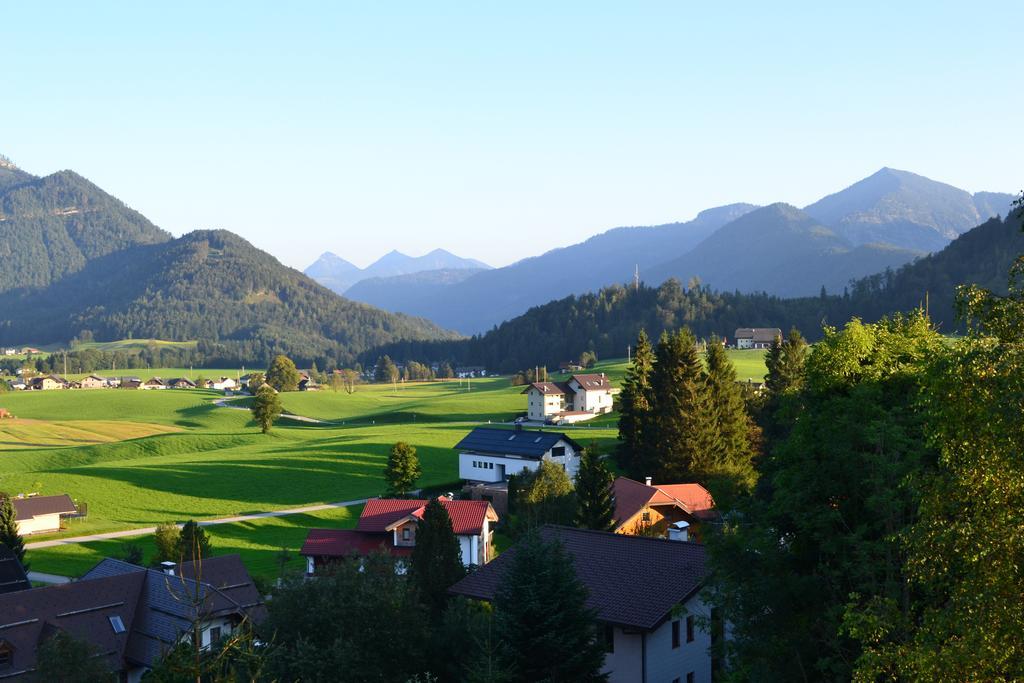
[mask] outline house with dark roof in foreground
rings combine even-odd
[[[649,534],[653,530],[666,537],[672,530],[690,530],[699,541],[701,524],[717,520],[719,516],[710,492],[699,483],[667,484],[653,485],[649,476],[644,483],[620,476],[613,481],[615,532],[625,534]]]
[[[370,499],[365,505],[355,529],[310,529],[300,553],[307,561],[307,574],[312,575],[345,558],[365,556],[374,552],[386,552],[400,562],[411,555],[416,542],[416,530],[428,501],[420,499]],[[453,500],[442,496],[440,501],[450,516],[454,532],[459,542],[463,564],[468,567],[487,563],[493,555],[492,543],[493,525],[499,520],[494,508],[486,501]]]
[[[0,594],[0,680],[32,680],[38,646],[59,630],[91,644],[121,681],[135,683],[168,650],[190,635],[193,623],[198,619],[204,648],[231,633],[244,620],[259,622],[265,615],[261,597],[238,555],[225,555],[167,567],[163,572],[105,558],[78,581],[10,593]]]
[[[15,510],[19,535],[26,536],[33,534],[48,533],[60,531],[61,525],[61,517],[77,513],[77,508],[68,494],[51,496],[31,496],[20,498],[12,498],[12,503]]]
[[[708,683],[712,680],[711,635],[701,628],[702,617],[711,623],[710,612],[698,595],[707,574],[705,546],[689,541],[660,539],[547,525],[541,529],[542,538],[559,540],[572,562],[577,576],[588,590],[587,602],[604,628],[606,646],[605,671],[612,683],[667,683],[671,682]],[[492,601],[517,550],[514,546],[487,565],[468,575],[450,589],[451,594]]]
[[[459,477],[469,482],[495,483],[506,482],[510,475],[537,470],[542,460],[548,460],[562,466],[572,480],[578,472],[581,446],[564,433],[539,430],[535,431],[523,429],[517,426],[514,430],[488,427],[476,427],[454,446],[459,453]]]
[[[17,557],[6,545],[0,543],[0,594],[30,589],[31,585],[24,569]]]

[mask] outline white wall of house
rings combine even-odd
[[[753,348],[753,338],[736,338],[736,349],[748,349]]]
[[[530,420],[543,421],[548,417],[556,413],[566,410],[566,397],[562,394],[545,394],[535,388],[530,388],[527,393],[528,399],[528,416]]]
[[[510,475],[521,473],[524,469],[532,472],[539,468],[540,461],[536,459],[509,456],[481,455],[470,452],[461,452],[459,456],[459,477],[464,480],[491,483],[503,481]],[[571,444],[564,440],[560,440],[541,458],[562,465],[571,479],[576,477],[579,467],[579,455]]]
[[[60,513],[54,513],[52,514],[40,515],[27,519],[21,520],[17,522],[18,530],[19,535],[26,535],[57,531],[60,530]]]
[[[614,650],[606,655],[604,671],[608,673],[610,683],[638,683],[645,680],[649,683],[670,683],[676,679],[685,683],[687,674],[693,671],[695,683],[711,683],[710,634],[702,631],[695,623],[693,642],[687,642],[686,615],[694,616],[698,620],[709,616],[708,610],[696,596],[686,603],[684,612],[676,619],[670,619],[644,637],[635,632],[627,632],[620,628],[614,628]],[[672,621],[679,621],[679,647],[672,648]],[[646,667],[642,664],[646,656]],[[643,675],[646,668],[646,679]]]
[[[233,623],[229,618],[218,618],[202,622],[201,631],[202,647],[205,648],[210,646],[212,642],[212,629],[219,628],[221,639],[227,638],[232,633]]]

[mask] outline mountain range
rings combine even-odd
[[[357,353],[399,339],[449,339],[456,336],[425,320],[387,312],[343,298],[228,231],[198,230],[176,239],[81,176],[67,170],[39,178],[7,166],[0,168],[0,253],[5,267],[0,272],[0,343],[45,345],[90,335],[101,342],[125,338],[155,338],[179,341],[197,339],[214,346],[221,357],[252,363],[266,362],[273,353],[288,353],[306,362],[351,362]]]
[[[422,256],[412,257],[396,250],[389,252],[367,267],[362,269],[332,252],[324,252],[315,262],[305,269],[305,274],[339,294],[346,294],[347,290],[360,281],[375,278],[399,277],[423,272],[442,271],[469,271],[474,272],[490,269],[488,265],[478,260],[460,257],[446,250],[438,248]],[[453,277],[450,272],[446,275],[428,276],[419,282],[451,282]]]
[[[569,247],[558,248],[501,268],[480,272],[459,281],[424,283],[383,278],[366,281],[348,291],[350,297],[389,310],[425,317],[464,334],[479,334],[543,302],[631,280],[638,267],[641,280],[655,285],[672,276],[685,284],[696,278],[720,291],[761,292],[782,296],[800,296],[841,291],[854,279],[902,265],[941,247],[989,217],[1007,212],[1012,195],[986,192],[974,194],[906,171],[884,168],[869,177],[801,209],[780,202],[762,208],[749,204],[735,204],[703,211],[692,221],[645,227],[616,228]]]

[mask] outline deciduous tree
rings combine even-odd
[[[118,679],[109,668],[107,659],[99,649],[86,641],[78,639],[58,628],[40,644],[36,655],[35,680],[65,683],[112,683]]]
[[[266,374],[266,382],[275,389],[280,392],[287,392],[296,391],[301,377],[293,361],[283,354],[278,354],[274,358]]]
[[[277,391],[268,384],[264,384],[257,391],[251,407],[251,411],[255,420],[264,434],[269,433],[273,425],[281,415],[283,410],[280,398]]]
[[[155,562],[176,561],[180,560],[179,550],[181,531],[174,522],[166,522],[160,524],[156,529],[154,536],[154,541],[156,548]]]

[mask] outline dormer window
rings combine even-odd
[[[126,630],[122,620],[120,616],[117,615],[109,617],[109,621],[114,632],[114,633],[119,634],[124,633]]]
[[[13,662],[13,657],[14,647],[7,642],[0,640],[0,669],[6,668],[12,666]]]
[[[402,531],[402,537],[403,541],[407,541],[411,540],[411,530],[408,528],[404,528]]]

